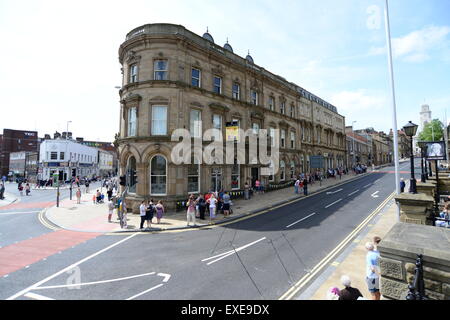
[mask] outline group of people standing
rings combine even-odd
[[[156,212],[157,224],[160,224],[165,210],[161,200],[159,200],[155,205],[153,199],[149,200],[151,201],[143,200],[139,208],[141,221],[140,225],[140,229],[144,231],[144,224],[146,221],[147,227],[146,229],[150,229],[155,214]]]
[[[18,189],[21,197],[22,195],[23,197],[23,191],[25,188],[26,196],[29,196],[31,191],[31,189],[29,183],[26,183],[25,187],[23,187],[23,183],[21,182],[18,183]]]
[[[232,203],[230,195],[227,191],[222,191],[218,193],[216,192],[209,192],[203,195],[201,194],[197,197],[192,194],[188,196],[188,200],[186,201],[187,213],[187,226],[190,226],[192,222],[195,227],[196,223],[196,217],[200,218],[201,220],[205,220],[205,213],[208,212],[210,221],[215,219],[218,213],[223,213],[225,217],[230,215],[232,211],[231,208]]]
[[[294,189],[296,194],[299,194],[299,190],[302,189],[305,196],[308,195],[308,180],[306,177],[306,176],[302,178],[303,177],[299,176],[294,184]]]
[[[366,258],[366,275],[365,279],[368,290],[370,292],[372,300],[380,300],[381,295],[380,292],[380,283],[379,285],[380,269],[379,264],[380,254],[377,247],[381,240],[381,237],[375,236],[372,242],[368,242],[364,245],[367,251]],[[327,300],[365,300],[359,289],[352,287],[350,277],[344,274],[341,278],[341,282],[344,287],[341,291],[338,287],[331,287],[327,293]]]

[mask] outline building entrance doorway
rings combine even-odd
[[[221,168],[212,168],[211,171],[211,187],[212,191],[219,192],[222,188],[222,172]]]
[[[251,184],[254,188],[255,184],[255,181],[259,179],[259,168],[255,167],[252,167],[251,170]]]

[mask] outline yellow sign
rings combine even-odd
[[[227,126],[226,129],[226,141],[239,141],[239,126]]]

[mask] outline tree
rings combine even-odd
[[[443,128],[444,126],[442,122],[438,119],[433,119],[433,120],[425,125],[423,129],[419,134],[419,141],[438,141],[442,140],[443,134]]]

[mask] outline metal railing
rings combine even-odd
[[[425,286],[423,274],[423,256],[420,254],[417,255],[415,273],[412,283],[408,286],[409,291],[406,297],[406,300],[428,300],[428,297],[425,296]]]

